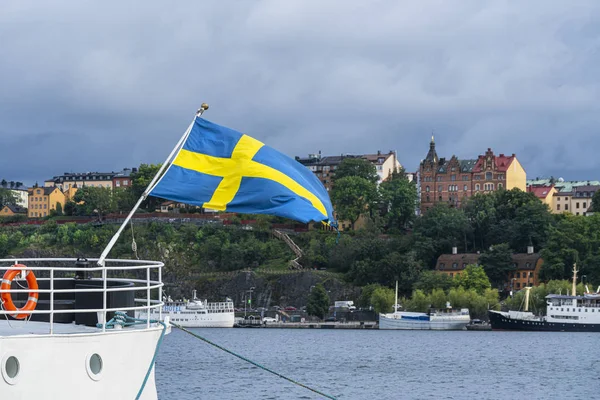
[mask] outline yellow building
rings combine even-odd
[[[527,286],[537,286],[539,283],[539,274],[543,264],[543,260],[539,253],[534,253],[533,247],[529,246],[526,253],[518,253],[512,254],[512,260],[515,271],[507,275],[503,287],[504,291],[519,290]],[[439,256],[436,265],[435,270],[440,273],[447,275],[451,278],[460,274],[469,265],[473,264],[478,265],[480,255],[472,253],[456,254],[456,248],[453,248],[453,254],[443,254]]]
[[[558,192],[554,186],[527,186],[527,192],[532,193],[544,203],[547,204],[550,209],[553,210],[555,206],[554,207],[555,200],[555,196]]]
[[[63,193],[65,197],[65,202],[72,201],[73,201],[75,195],[78,189],[76,185],[74,185],[63,191]]]
[[[44,187],[42,188],[38,187],[29,189],[29,199],[28,218],[41,218],[49,215],[52,210],[56,210],[56,205],[60,203],[63,210],[65,203],[65,196],[61,190],[57,187]]]
[[[0,217],[4,217],[18,215],[26,215],[27,213],[27,209],[23,208],[24,207],[9,205],[7,205],[0,209]]]
[[[78,187],[80,188],[84,186],[110,188],[108,189],[113,189],[113,179],[116,174],[115,172],[89,172],[87,173],[66,173],[62,175],[56,176],[44,182],[44,187],[57,187],[63,191],[69,190],[73,187]]]

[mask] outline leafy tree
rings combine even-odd
[[[594,213],[600,213],[600,190],[599,190],[595,192],[593,197],[592,198],[591,206]]]
[[[131,175],[133,195],[136,200],[140,198],[160,168],[162,164],[141,164],[136,172]],[[149,195],[142,204],[142,207],[150,210],[153,212],[164,199],[159,199]]]
[[[378,182],[379,177],[377,173],[376,168],[372,163],[367,160],[360,158],[344,158],[335,171],[334,180],[334,184],[342,178],[351,177],[360,177],[374,184]]]
[[[135,204],[137,200],[134,194],[134,190],[130,187],[124,187],[119,188],[115,188],[112,193],[112,203],[111,208],[116,211],[121,212],[128,212],[132,209]]]
[[[452,287],[453,283],[453,279],[446,274],[440,273],[433,271],[423,271],[420,275],[418,280],[414,285],[414,289],[418,289],[426,292],[430,292],[435,289],[440,289],[444,291],[448,291]]]
[[[489,278],[489,281],[494,288],[501,288],[506,281],[510,273],[516,269],[512,261],[512,252],[508,244],[504,243],[504,244],[495,245],[489,250],[481,254],[478,261],[483,265],[483,269]]]
[[[392,311],[393,305],[395,302],[395,294],[394,290],[384,287],[379,287],[373,291],[371,299],[371,303],[373,306],[376,313],[387,313]]]
[[[63,211],[62,204],[59,202],[56,203],[55,211],[57,216],[61,216],[63,215]]]
[[[64,214],[70,216],[74,215],[76,212],[77,204],[74,202],[70,200],[65,203],[64,212]]]
[[[487,235],[491,227],[495,226],[497,220],[496,216],[495,201],[495,196],[491,194],[486,194],[478,193],[469,199],[464,208],[465,215],[470,222],[472,229],[473,229],[474,247],[482,250],[487,248],[492,244],[487,242],[489,239]]]
[[[362,289],[361,294],[357,302],[358,307],[367,308],[371,306],[372,306],[371,300],[373,294],[375,290],[382,287],[381,285],[377,284],[371,284],[364,286]]]
[[[345,220],[350,221],[352,229],[354,231],[354,225],[361,215],[366,212],[376,195],[376,184],[364,178],[355,176],[347,176],[336,181],[331,192],[331,198],[339,220]]]
[[[0,188],[0,208],[1,208],[7,205],[13,205],[11,206],[17,205],[18,199],[17,195],[11,190],[9,189],[4,188]]]
[[[415,242],[418,243],[422,240],[429,245],[429,251],[420,252],[423,262],[432,268],[434,267],[437,259],[440,255],[451,250],[452,247],[458,245],[464,241],[465,235],[469,232],[470,228],[468,221],[463,211],[459,209],[450,207],[444,204],[437,204],[415,222],[414,233]]]
[[[307,314],[315,316],[321,319],[328,313],[329,309],[330,300],[328,295],[325,289],[321,283],[318,283],[312,290],[309,295],[307,306]]]
[[[485,290],[491,288],[490,281],[483,267],[481,266],[470,264],[459,274],[454,277],[454,281],[453,283],[455,287],[462,287],[468,290],[472,289],[479,294],[483,294]]]
[[[417,192],[416,185],[408,180],[403,171],[394,171],[386,181],[382,182],[379,188],[380,192],[380,206],[388,229],[393,229],[398,230],[406,227],[414,219],[417,200]]]
[[[111,189],[100,187],[93,187],[85,186],[77,191],[74,197],[74,201],[78,203],[83,202],[82,204],[77,204],[77,208],[80,210],[80,214],[89,215],[97,214],[101,217],[111,210]]]
[[[410,311],[419,312],[427,312],[431,305],[431,301],[429,297],[425,293],[420,290],[415,290],[412,295],[412,298],[408,301],[407,301],[405,306],[406,310]]]

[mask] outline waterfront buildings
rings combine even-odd
[[[432,136],[429,150],[426,157],[420,164],[419,174],[420,192],[420,212],[425,212],[434,205],[438,203],[446,203],[453,207],[460,207],[470,197],[478,193],[489,193],[501,189],[509,190],[515,188],[526,191],[526,173],[514,154],[507,156],[503,154],[496,155],[490,148],[476,159],[459,159],[454,155],[449,159],[438,157],[436,150],[434,137]]]

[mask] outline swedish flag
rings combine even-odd
[[[306,223],[312,221],[322,221],[328,224],[334,223],[332,206],[326,189],[310,170],[291,158],[249,136],[197,117],[194,122],[188,137],[166,172],[149,194],[157,197],[216,210],[245,213],[268,214],[287,218]]]

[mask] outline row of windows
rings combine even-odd
[[[35,217],[40,217],[44,216],[43,217],[47,216],[47,213],[45,212],[44,211],[42,216],[42,212],[30,212],[30,216]]]
[[[492,183],[487,183],[483,186],[485,191],[493,191],[494,189],[494,184]],[[455,192],[459,190],[459,186],[457,185],[449,185],[447,190],[451,192]],[[475,187],[475,191],[479,191],[482,189],[481,188],[480,184],[476,184]],[[429,193],[432,190],[428,184],[425,188],[425,191]],[[438,192],[442,192],[444,188],[443,185],[438,185]],[[464,191],[468,191],[468,185],[463,185],[463,189]],[[504,187],[503,186],[500,182],[498,185],[498,189],[502,189]]]
[[[31,205],[30,208],[35,209],[47,209],[47,204],[43,204],[43,206],[42,208],[42,204],[33,204],[35,205]]]
[[[46,197],[45,196],[43,197],[31,197],[29,201],[46,201]]]

